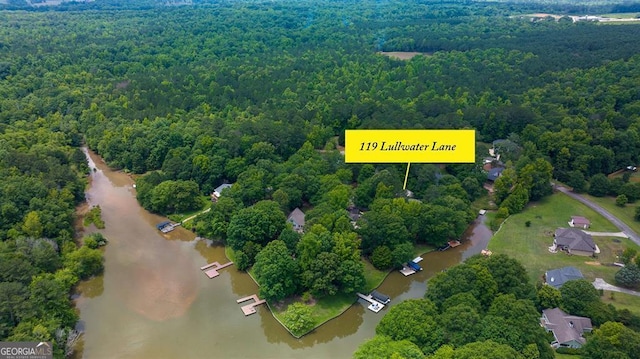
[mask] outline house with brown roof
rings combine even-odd
[[[591,236],[580,229],[574,228],[558,228],[554,234],[554,241],[553,245],[550,249],[554,251],[558,249],[565,251],[570,254],[586,256],[592,256],[597,253],[599,253],[599,249],[595,244]]]
[[[572,216],[570,221],[569,224],[571,227],[576,227],[586,229],[590,227],[590,222],[587,218],[580,216]]]
[[[554,340],[551,344],[554,348],[561,347],[579,348],[586,343],[585,338],[581,336],[585,332],[591,332],[593,328],[590,318],[570,315],[558,308],[543,310],[540,324],[548,332],[552,332],[554,336]]]
[[[293,229],[297,232],[301,233],[304,231],[305,219],[305,215],[300,209],[296,207],[289,215],[287,221],[293,225]]]

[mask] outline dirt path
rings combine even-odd
[[[211,209],[211,207],[210,207],[205,210],[189,217],[182,220],[181,223],[184,223],[193,219],[202,214],[209,212]]]
[[[627,225],[620,220],[605,209],[599,205],[580,195],[573,192],[566,188],[561,186],[557,186],[556,189],[561,192],[579,201],[588,206],[603,216],[617,227],[628,236],[628,238],[640,246],[640,236],[636,233]]]

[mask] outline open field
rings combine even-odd
[[[601,252],[596,258],[568,255],[562,252],[550,253],[547,248],[552,245],[554,231],[559,227],[568,227],[567,223],[571,215],[586,216],[592,223],[591,231],[617,232],[617,228],[589,208],[561,193],[557,193],[539,202],[530,204],[523,213],[510,216],[489,243],[488,248],[495,253],[503,253],[518,259],[526,268],[532,281],[536,282],[542,279],[543,274],[548,270],[565,266],[574,266],[580,269],[586,279],[591,281],[597,277],[602,278],[610,283],[614,283],[614,275],[620,268],[610,265],[617,260],[616,255],[629,246],[640,249],[628,239],[605,237],[593,237]],[[525,226],[527,221],[531,222],[529,227]]]
[[[393,58],[401,60],[409,60],[416,56],[420,55],[424,56],[428,56],[431,55],[427,53],[413,52],[382,52],[382,51],[378,53],[380,54],[391,58]]]
[[[601,17],[612,18],[627,19],[638,18],[640,15],[640,13],[636,12],[632,12],[630,13],[618,13],[604,14],[600,15]]]

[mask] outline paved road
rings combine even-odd
[[[640,236],[636,233],[627,225],[621,221],[616,217],[599,205],[578,194],[575,193],[566,188],[561,186],[557,186],[556,189],[581,202],[588,206],[603,216],[617,227],[629,237],[629,239],[636,243],[636,244],[640,245]]]
[[[608,283],[601,278],[596,278],[592,284],[597,289],[602,289],[604,290],[620,292],[636,296],[640,296],[640,292],[635,291],[615,286]]]

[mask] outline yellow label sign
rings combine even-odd
[[[345,130],[345,162],[351,163],[475,163],[475,130]]]

